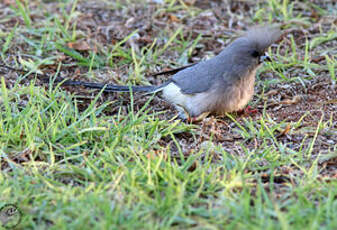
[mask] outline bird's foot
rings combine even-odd
[[[207,117],[210,113],[211,112],[205,112],[201,114],[198,116],[194,117],[188,116],[187,122],[188,121],[190,123],[196,123],[202,120]]]
[[[253,109],[252,107],[248,105],[246,108],[238,111],[238,115],[242,115],[247,114],[245,115],[250,115],[258,113],[258,110],[257,109]]]
[[[206,112],[199,114],[201,115],[196,116],[192,116],[188,113],[189,112],[182,107],[178,106],[176,106],[176,110],[177,109],[179,113],[178,112],[178,117],[183,121],[190,123],[196,123],[202,120],[207,117],[210,113],[211,112]]]
[[[198,120],[197,117],[189,117],[185,120],[189,123],[196,123],[200,120]]]
[[[258,109],[255,109],[248,105],[244,110],[244,113],[249,114],[249,115],[258,113]]]

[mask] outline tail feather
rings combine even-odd
[[[96,83],[80,81],[76,81],[67,79],[60,77],[59,77],[52,82],[54,83],[61,83],[61,85],[66,86],[81,86],[89,88],[99,89],[103,89],[104,92],[127,92],[131,91],[136,92],[155,93],[161,90],[167,85],[171,82],[169,81],[168,81],[158,86],[122,86],[110,84],[102,83]],[[31,73],[30,72],[22,69],[17,69],[0,63],[0,68],[4,68],[10,70],[17,72],[21,72],[27,74]],[[49,82],[51,81],[51,77],[49,75],[45,74],[35,73],[40,76],[40,80],[44,81],[45,82]],[[169,73],[170,71],[166,72],[164,72],[157,74],[159,75]],[[187,68],[188,66],[184,67],[177,69],[180,70],[184,68]],[[4,72],[0,69],[0,73]],[[172,72],[175,71],[174,69]]]
[[[85,82],[79,81],[66,80],[62,82],[62,85],[81,86],[89,88],[99,89],[103,89],[104,92],[127,92],[131,91],[136,92],[141,92],[152,93],[156,92],[161,89],[163,85],[159,86],[123,86],[110,84],[98,83]]]

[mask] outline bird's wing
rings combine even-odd
[[[216,67],[213,62],[209,60],[210,61],[201,62],[195,65],[185,69],[177,73],[172,77],[171,81],[175,83],[179,87],[183,93],[188,94],[193,94],[205,92],[209,90],[216,81],[214,80],[220,76],[221,76],[221,72]]]

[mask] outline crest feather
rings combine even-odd
[[[272,44],[278,41],[281,37],[282,33],[279,26],[259,26],[255,27],[252,27],[242,36],[257,44],[259,50],[265,50]]]

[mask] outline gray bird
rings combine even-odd
[[[173,75],[171,79],[159,86],[131,86],[132,91],[152,93],[162,92],[163,98],[167,101],[175,106],[179,112],[179,117],[183,119],[200,120],[212,113],[213,114],[221,115],[225,113],[241,110],[245,107],[252,97],[254,92],[254,85],[256,70],[267,57],[264,53],[268,47],[279,39],[281,34],[279,29],[274,27],[258,27],[249,30],[246,34],[236,39],[219,54],[212,58],[189,67]],[[131,87],[125,86],[107,85],[107,91],[129,91]]]
[[[121,86],[109,84],[92,83],[67,80],[63,81],[62,85],[79,85],[91,88],[104,88],[104,92],[126,92],[131,90],[134,92],[156,93],[161,92],[164,99],[175,106],[179,112],[179,117],[193,121],[200,120],[212,113],[213,114],[221,115],[225,113],[241,110],[245,107],[252,97],[254,93],[254,86],[256,71],[262,62],[268,57],[264,53],[270,45],[280,39],[281,33],[278,27],[267,26],[253,28],[249,30],[242,36],[236,39],[216,56],[210,59],[188,67],[174,74],[171,79],[159,86]]]

